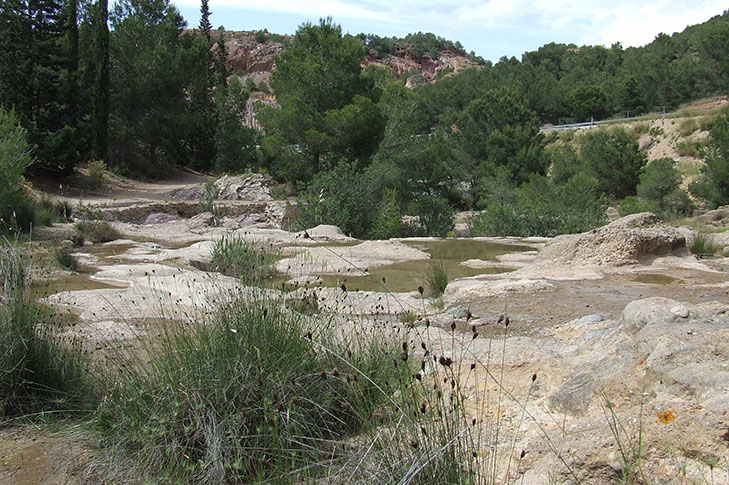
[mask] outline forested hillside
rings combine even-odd
[[[188,29],[178,10],[166,0],[121,0],[108,7],[108,1],[48,0],[37,2],[7,0],[0,9],[0,102],[4,125],[17,118],[36,161],[31,170],[49,169],[69,173],[78,164],[100,159],[118,173],[138,177],[162,177],[174,164],[208,172],[267,171],[300,198],[301,224],[336,223],[357,236],[386,237],[409,231],[443,235],[450,229],[454,210],[479,208],[511,212],[522,219],[529,193],[553,193],[555,220],[541,228],[519,232],[548,234],[586,229],[601,221],[603,199],[633,196],[645,161],[640,159],[634,138],[620,133],[591,137],[581,146],[545,150],[546,141],[539,129],[543,123],[585,120],[674,108],[687,100],[729,91],[729,12],[670,36],[661,34],[646,47],[634,48],[548,44],[518,60],[503,58],[494,65],[466,53],[462,45],[422,32],[401,39],[346,34],[330,19],[302,25],[292,38],[260,31],[254,35],[256,44],[280,43],[269,84],[256,83],[246,72],[232,68],[225,29],[212,30],[208,0],[202,0],[198,28]],[[599,160],[606,150],[618,151],[620,186],[605,186]],[[574,160],[565,188],[547,175],[550,166]],[[246,112],[255,104],[261,131],[245,126]],[[422,68],[417,72],[387,63],[394,55]],[[402,228],[400,215],[417,215],[418,227]],[[252,92],[264,90],[267,104],[249,101]],[[419,82],[427,65],[433,82]],[[448,57],[466,60],[456,66],[441,61]],[[575,214],[568,224],[560,214]],[[273,68],[273,61],[257,65]],[[545,207],[528,210],[545,213]]]

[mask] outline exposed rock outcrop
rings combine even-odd
[[[217,191],[217,195],[216,199],[223,200],[248,201],[272,201],[273,199],[270,193],[270,187],[274,180],[269,176],[258,174],[247,174],[245,175],[226,175],[216,180],[214,184]],[[198,184],[173,191],[169,194],[171,198],[181,200],[205,200],[205,184]]]
[[[651,213],[641,213],[626,216],[600,228],[582,234],[561,236],[556,238],[543,249],[537,257],[536,263],[547,262],[552,264],[577,265],[619,266],[639,263],[642,258],[667,254],[685,249],[685,238],[673,229],[665,227],[651,227],[659,222],[657,217]]]

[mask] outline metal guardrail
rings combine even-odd
[[[540,128],[541,132],[560,131],[574,129],[587,129],[604,124],[633,121],[643,119],[650,115],[642,115],[633,117],[616,118],[598,121],[594,121],[579,123],[564,124],[556,125],[545,125]],[[713,112],[722,109],[722,105],[704,108],[679,110],[668,113],[665,111],[656,115],[665,118],[675,117],[676,115],[685,111],[698,113]]]
[[[639,119],[644,116],[633,117],[619,118],[597,121],[556,125],[545,125],[540,128],[542,132],[558,131],[574,129],[587,128],[587,129],[604,124],[619,122],[625,122]]]

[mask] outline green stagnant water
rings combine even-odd
[[[382,280],[384,277],[387,290],[394,292],[403,292],[416,291],[419,286],[427,287],[426,275],[430,261],[442,261],[450,282],[457,278],[482,274],[506,272],[512,268],[484,268],[476,269],[461,265],[461,262],[471,259],[495,261],[497,255],[533,250],[534,248],[526,246],[494,243],[470,239],[446,239],[426,241],[406,241],[407,245],[428,252],[431,256],[431,260],[409,261],[371,269],[369,275],[363,276],[327,275],[322,276],[322,286],[339,287],[344,283],[349,291],[384,291]]]
[[[634,281],[647,284],[663,285],[667,285],[672,283],[679,280],[678,279],[667,275],[650,273],[639,273],[634,279]]]

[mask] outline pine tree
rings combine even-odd
[[[69,102],[75,80],[71,74],[74,66],[74,33],[69,28],[69,17],[76,14],[66,11],[60,1],[54,0],[6,0],[0,10],[0,40],[3,47],[0,56],[0,104],[14,108],[22,125],[28,132],[29,142],[36,147],[35,154],[45,168],[68,170],[78,158],[75,147],[76,130]],[[68,49],[64,49],[64,40],[69,43]]]
[[[223,26],[220,26],[218,30],[217,49],[214,61],[215,75],[215,85],[219,87],[221,86],[225,86],[229,73],[227,67],[227,49],[225,43],[225,30]]]
[[[97,7],[97,16],[94,35],[94,57],[96,62],[92,92],[92,122],[94,153],[97,159],[107,160],[108,150],[109,97],[109,39],[108,16],[108,0],[98,0]]]

